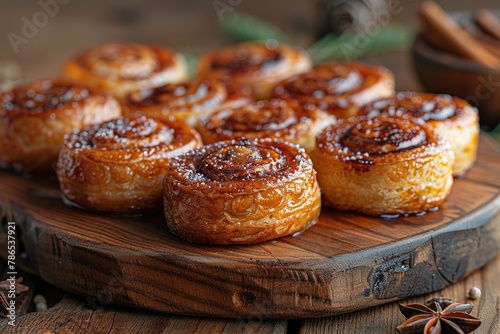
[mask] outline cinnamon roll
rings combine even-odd
[[[64,72],[67,77],[79,81],[95,85],[108,92],[120,99],[127,93],[136,90],[150,89],[169,83],[181,82],[187,78],[187,66],[183,57],[174,51],[163,47],[128,43],[110,43],[92,47],[71,59],[65,65]]]
[[[119,118],[102,123],[85,127],[74,132],[66,138],[57,163],[57,174],[65,203],[90,210],[118,214],[138,214],[153,211],[162,207],[163,187],[163,179],[166,173],[166,165],[175,156],[202,145],[199,136],[191,127],[180,121],[158,120],[142,116],[138,118]]]
[[[233,87],[227,87],[223,82],[211,79],[197,79],[189,81],[175,84],[169,84],[149,90],[137,91],[127,94],[122,105],[124,114],[136,116],[143,115],[160,118],[173,116],[188,123],[190,126],[198,127],[203,118],[222,108],[232,108],[240,106],[250,102],[250,95],[247,91]]]
[[[169,227],[174,234],[191,242],[203,244],[252,244],[300,232],[316,222],[320,212],[321,202],[320,192],[311,161],[302,148],[289,143],[267,139],[240,139],[208,145],[177,157],[169,166],[165,182],[164,206],[166,219]]]
[[[390,71],[380,66],[371,66],[359,63],[333,63],[316,66],[310,71],[285,79],[274,88],[272,96],[276,98],[287,99],[294,99],[303,104],[312,104],[317,106],[321,109],[329,112],[339,118],[345,118],[356,116],[359,108],[371,101],[394,95],[394,77]]]
[[[110,119],[120,116],[120,108],[118,102],[109,96],[95,89],[81,84],[58,79],[46,79],[22,84],[0,94],[0,163],[17,171],[29,173],[46,173],[53,172],[53,167],[63,143],[64,135],[85,125]]]
[[[315,137],[326,127],[335,122],[335,118],[327,113],[320,110],[313,105],[301,105],[297,102],[274,99],[258,101],[235,109],[224,109],[214,114],[206,120],[199,130],[205,144],[231,139],[242,138],[273,138],[301,145],[309,154],[315,146]]]
[[[383,114],[372,118],[360,116],[346,120],[339,120],[338,123],[327,128],[317,137],[316,148],[311,155],[318,177],[325,204],[340,210],[354,210],[370,215],[416,214],[435,208],[442,203],[449,193],[453,184],[452,169],[454,155],[448,142],[442,138],[429,126],[422,121],[411,117]]]
[[[268,98],[273,87],[282,80],[290,76],[309,70],[312,65],[311,61],[307,53],[301,49],[282,44],[278,44],[258,42],[246,42],[210,52],[200,59],[199,64],[199,75],[204,78],[215,78],[240,86],[245,86],[249,87],[253,90],[254,96],[258,99]]]
[[[459,98],[446,95],[438,95],[425,93],[407,92],[400,92],[393,97],[376,101],[365,106],[360,113],[364,114],[375,115],[382,113],[400,114],[404,113],[424,120],[443,137],[450,142],[451,147],[455,154],[455,162],[453,166],[453,170],[454,176],[460,176],[465,174],[473,165],[476,159],[479,133],[479,118],[475,109],[465,101]]]

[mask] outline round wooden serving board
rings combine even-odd
[[[16,225],[17,266],[35,273],[54,285],[85,296],[90,307],[102,307],[112,303],[178,314],[235,317],[250,319],[276,318],[318,317],[343,313],[438,290],[462,278],[486,263],[496,255],[500,247],[500,150],[493,140],[482,136],[478,159],[473,169],[462,179],[456,180],[451,194],[439,210],[425,215],[390,219],[375,218],[353,213],[339,213],[324,207],[319,222],[298,236],[285,238],[251,246],[208,247],[189,244],[171,235],[162,216],[121,218],[98,215],[63,206],[57,183],[35,179],[26,179],[8,172],[0,172],[0,215],[3,227],[0,237],[0,255],[7,258],[7,222],[14,221]]]

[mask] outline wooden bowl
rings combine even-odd
[[[500,70],[492,70],[467,59],[442,51],[430,45],[419,34],[414,43],[412,49],[412,56],[415,70],[418,77],[426,90],[433,93],[440,93],[453,95],[464,99],[474,106],[478,108],[480,117],[480,123],[488,128],[492,128],[500,123]],[[472,19],[472,13],[463,12],[454,14],[454,18],[459,22]]]

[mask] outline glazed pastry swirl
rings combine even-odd
[[[394,95],[394,81],[393,76],[387,69],[377,66],[370,66],[358,63],[333,63],[314,67],[312,70],[284,80],[274,88],[272,96],[278,98],[287,99],[294,99],[303,104],[312,104],[317,106],[321,109],[329,112],[339,118],[347,118],[356,115],[359,108],[370,101]]]
[[[247,244],[260,242],[299,232],[315,222],[319,214],[321,204],[320,193],[311,161],[302,149],[289,143],[268,139],[243,139],[216,143],[192,151],[178,157],[170,164],[165,183],[165,194],[164,201],[167,223],[173,233],[191,242],[205,244]]]
[[[31,173],[45,173],[53,171],[53,164],[56,160],[64,139],[64,135],[85,125],[114,118],[120,116],[120,110],[118,102],[96,89],[72,82],[53,79],[55,80],[43,80],[24,84],[0,95],[0,162],[4,163],[19,171]]]
[[[394,96],[389,98],[378,100],[368,104],[363,108],[364,114],[380,112],[395,113],[399,110],[416,118],[422,119],[425,121],[440,121],[456,117],[460,117],[471,112],[475,113],[470,105],[464,100],[447,95],[439,95],[426,93],[406,92],[399,92]]]
[[[449,194],[453,182],[452,171],[454,155],[448,143],[424,122],[411,117],[384,114],[371,118],[361,116],[342,121],[325,129],[317,138],[316,148],[311,155],[326,204],[341,210],[355,210],[371,215],[419,213],[437,207]]]
[[[275,174],[283,170],[286,165],[286,160],[284,156],[281,156],[279,151],[265,146],[249,146],[247,142],[243,142],[243,145],[236,145],[229,147],[225,147],[217,151],[207,155],[198,170],[209,179],[220,181],[249,180],[259,178],[263,176]]]
[[[90,48],[69,61],[65,68],[65,74],[70,78],[96,85],[121,99],[129,91],[156,87],[171,82],[179,82],[187,77],[186,65],[182,56],[171,50],[160,47],[130,43],[111,43]]]
[[[154,49],[142,45],[134,44],[123,45],[117,44],[108,44],[110,45],[99,46],[89,50],[84,57],[79,58],[80,64],[100,76],[108,76],[113,78],[130,79],[139,79],[146,78],[158,70],[160,61],[166,65],[171,65],[173,61],[173,55],[167,53],[159,54],[162,59],[157,59]]]
[[[203,118],[221,108],[237,107],[249,102],[250,98],[248,93],[243,90],[228,87],[220,81],[207,79],[196,79],[191,81],[175,84],[169,84],[150,90],[136,91],[128,94],[123,104],[124,113],[135,116],[143,115],[160,118],[172,116],[178,119],[183,120],[190,125],[197,127]]]
[[[340,144],[351,152],[362,152],[371,155],[378,155],[401,150],[414,148],[426,144],[426,134],[424,129],[417,123],[409,121],[405,119],[393,118],[379,118],[367,119],[360,121],[354,126],[348,129],[344,135],[340,140]]]
[[[199,75],[204,78],[215,78],[241,86],[247,86],[252,89],[257,99],[268,98],[274,85],[280,81],[288,77],[305,71],[311,68],[311,61],[306,53],[300,49],[291,47],[283,44],[271,45],[259,42],[246,42],[208,53],[200,60],[199,67]]]
[[[451,147],[455,154],[454,172],[454,176],[460,176],[466,173],[473,165],[476,158],[479,134],[479,119],[476,111],[465,101],[461,99],[447,95],[440,95],[410,92],[400,92],[393,97],[373,102],[365,106],[360,112],[361,114],[376,115],[381,113],[398,114],[407,114],[425,121],[439,133],[443,137],[450,142]]]
[[[62,192],[67,202],[90,210],[117,213],[137,214],[161,208],[163,190],[162,186],[163,178],[166,172],[166,165],[173,157],[202,145],[199,135],[191,128],[179,121],[165,121],[144,117],[138,118],[120,118],[83,128],[72,133],[66,140],[58,161],[57,170]]]
[[[237,75],[243,73],[251,73],[256,71],[260,71],[263,67],[270,67],[278,65],[278,62],[281,61],[283,56],[277,48],[271,49],[256,43],[252,44],[248,43],[243,47],[241,46],[236,49],[230,48],[221,50],[211,64],[211,68],[216,71],[224,71],[231,75]]]
[[[78,151],[82,148],[91,148],[101,150],[111,159],[115,158],[113,154],[122,149],[131,150],[139,150],[141,154],[143,150],[150,147],[165,146],[167,154],[171,154],[172,144],[172,136],[170,127],[163,126],[157,121],[150,118],[143,117],[135,119],[120,119],[108,122],[95,127],[89,131],[84,131],[77,135],[73,134],[70,138],[74,141],[73,146],[78,147]]]
[[[309,153],[314,147],[314,137],[323,129],[335,121],[334,117],[320,110],[312,105],[303,106],[294,101],[289,101],[275,99],[255,102],[235,109],[223,109],[209,117],[199,130],[205,143],[212,143],[224,140],[239,138],[272,138],[287,141],[301,145]]]
[[[2,114],[10,113],[12,115],[17,114],[22,114],[26,112],[39,113],[50,111],[54,109],[63,107],[68,104],[76,103],[81,105],[86,98],[90,95],[90,90],[83,86],[61,81],[48,81],[32,83],[30,87],[26,86],[20,86],[2,96]]]

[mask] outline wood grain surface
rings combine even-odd
[[[474,273],[458,284],[454,284],[437,293],[411,298],[401,303],[404,304],[419,303],[424,304],[432,298],[442,296],[460,303],[473,303],[475,306],[471,314],[483,320],[481,326],[472,333],[477,334],[495,334],[500,333],[500,286],[498,282],[500,275],[500,256],[498,256],[482,270]],[[406,321],[404,317],[400,312],[398,307],[399,301],[377,307],[338,316],[318,319],[308,319],[301,323],[299,334],[340,333],[396,333],[395,327]],[[468,299],[468,290],[473,287],[479,287],[482,291],[482,297],[478,300]]]
[[[3,224],[15,220],[17,229],[18,266],[39,276],[51,284],[87,297],[87,301],[95,307],[105,306],[111,303],[178,314],[232,317],[283,318],[320,317],[353,311],[441,289],[463,278],[492,259],[499,250],[500,232],[500,154],[491,140],[482,136],[477,164],[464,178],[456,181],[450,196],[439,210],[420,217],[404,217],[389,220],[369,217],[353,213],[338,213],[325,208],[318,223],[297,237],[289,237],[253,246],[205,247],[188,244],[170,235],[162,216],[121,218],[98,215],[63,206],[56,182],[27,179],[5,172],[0,172],[0,214]],[[4,230],[0,236],[0,253],[6,258],[6,236]]]
[[[28,308],[18,309],[18,315],[15,327],[8,325],[8,320],[0,320],[0,332],[8,334],[28,333],[75,334],[81,333],[108,334],[163,333],[230,334],[234,333],[257,334],[272,334],[361,333],[395,333],[395,328],[404,321],[404,317],[400,312],[398,306],[399,302],[393,302],[377,307],[332,317],[298,320],[267,320],[257,317],[244,317],[237,319],[220,319],[197,317],[178,316],[142,311],[111,305],[95,308],[88,304],[85,298],[66,293],[62,299],[58,299],[54,306],[43,312],[34,312]],[[444,289],[438,293],[416,297],[403,301],[402,304],[417,303],[424,303],[431,298],[441,296],[463,303],[473,302],[475,306],[472,314],[482,319],[482,325],[473,333],[478,334],[496,334],[500,332],[500,286],[497,281],[500,276],[500,256],[497,256],[494,260],[465,279]],[[19,273],[30,287],[48,298],[63,293],[57,289],[44,286],[37,290],[40,280],[24,273]],[[476,301],[467,298],[469,289],[475,286],[482,290],[482,297]],[[31,302],[27,293],[16,297],[25,305]],[[7,264],[3,262],[0,266]]]

